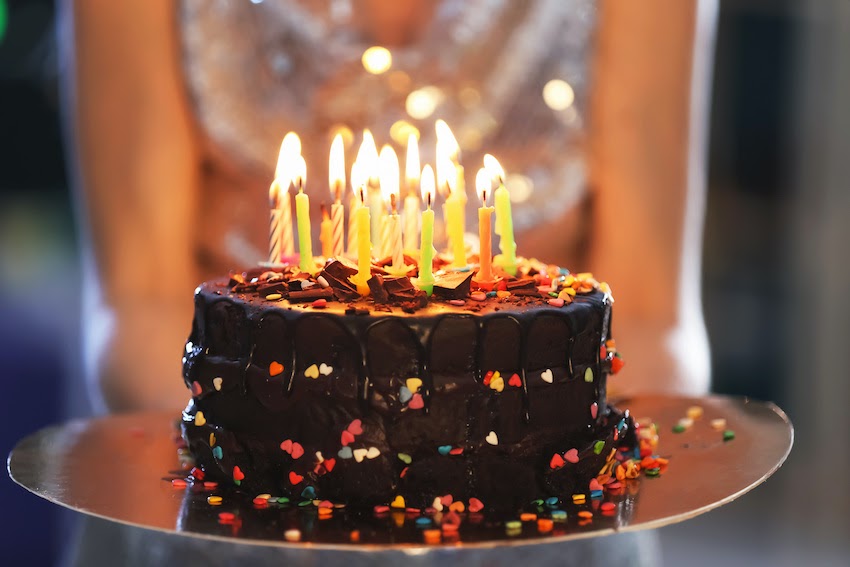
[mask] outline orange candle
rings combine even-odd
[[[479,263],[479,270],[477,274],[476,280],[483,282],[489,282],[493,280],[491,261],[491,218],[495,208],[487,206],[487,197],[491,190],[491,178],[488,172],[483,168],[478,171],[476,178],[476,189],[483,205],[478,209],[479,225],[479,238],[480,242]]]

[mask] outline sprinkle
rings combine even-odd
[[[216,391],[220,391],[222,386],[223,379],[220,377],[215,377],[212,382]]]
[[[284,538],[289,542],[298,542],[301,538],[301,534],[300,530],[296,529],[289,529],[284,532]]]
[[[438,452],[439,454],[444,456],[448,455],[452,448],[450,445],[444,445],[438,447]]]
[[[459,501],[455,501],[454,503],[453,501],[449,507],[449,511],[457,513],[461,513],[465,511],[465,506],[463,502]]]
[[[284,366],[280,363],[276,361],[272,361],[269,366],[269,375],[273,377],[281,374],[284,370]]]
[[[672,432],[675,433],[682,433],[687,429],[680,423],[678,423],[672,427]]]
[[[581,510],[583,511],[579,511],[577,515],[581,518],[585,519],[589,519],[593,517],[593,516],[592,512],[585,510]]]
[[[424,400],[421,394],[417,393],[413,394],[408,404],[408,408],[412,410],[418,410],[424,408]]]
[[[313,379],[317,379],[319,375],[319,368],[317,364],[313,364],[305,369],[304,374],[305,377]]]
[[[405,463],[409,465],[412,461],[412,460],[411,456],[405,453],[398,453],[397,455],[399,459],[400,460]]]
[[[547,533],[552,531],[554,523],[552,519],[545,518],[541,518],[537,520],[537,528],[540,533]]]
[[[198,411],[195,416],[194,420],[194,424],[197,426],[202,426],[206,424],[206,420],[202,411]]]
[[[490,291],[485,295],[490,298],[497,297],[497,292],[495,291]]]
[[[730,441],[734,439],[735,439],[735,434],[733,430],[725,430],[723,433],[723,440],[726,441]]]
[[[259,507],[263,507],[268,506],[268,500],[263,498],[255,497],[252,502],[255,506]]]
[[[316,492],[314,487],[309,485],[304,488],[301,494],[302,498],[310,500],[316,498]]]
[[[651,468],[644,471],[647,476],[652,477],[659,476],[660,472],[660,468],[655,467],[657,468]]]
[[[528,512],[525,512],[520,514],[520,519],[522,522],[526,522],[535,521],[537,518],[537,514]]]
[[[390,509],[389,506],[383,505],[376,505],[373,509],[374,514],[379,515],[387,513]]]
[[[329,287],[329,283],[326,279],[325,277],[321,275],[317,277],[317,282],[324,288],[325,288]]]
[[[218,514],[219,519],[219,523],[231,523],[235,518],[235,514],[234,514],[230,512],[222,512]]]
[[[326,376],[330,375],[333,371],[333,367],[326,364],[325,363],[321,363],[319,367],[319,373],[322,375]]]
[[[218,487],[218,483],[213,481],[204,481],[203,484],[204,489],[209,490],[213,490],[217,488]]]
[[[498,445],[498,439],[497,435],[494,431],[490,431],[488,435],[486,436],[485,441],[489,444],[494,446]]]
[[[550,514],[551,518],[555,521],[560,522],[567,520],[567,513],[562,510],[552,510]]]
[[[280,300],[283,296],[279,293],[271,293],[273,294],[266,295],[265,298],[267,301],[271,301]]]
[[[605,444],[605,442],[601,440],[594,442],[594,447],[593,449],[594,453],[598,455],[601,454]]]
[[[277,503],[280,504],[284,505],[289,503],[290,501],[288,497],[287,497],[281,496],[283,497],[278,497],[276,500]]]
[[[714,419],[710,422],[712,428],[717,431],[721,431],[725,429],[727,424],[726,419],[722,418]]]
[[[558,506],[560,500],[556,497],[550,497],[545,500],[545,502],[546,506],[550,508],[554,508]]]
[[[422,531],[425,544],[436,544],[440,543],[441,534],[440,530],[434,529],[427,529]]]
[[[404,498],[400,495],[397,495],[393,501],[390,505],[392,508],[403,509],[405,508],[405,502]]]
[[[468,510],[472,513],[476,513],[480,511],[484,508],[484,504],[478,499],[472,496],[469,500]]]
[[[183,479],[174,479],[171,481],[172,487],[177,488],[184,488],[187,486],[187,482]]]
[[[232,475],[234,480],[238,482],[244,479],[245,477],[244,473],[243,473],[239,467],[240,466],[234,466]]]
[[[360,541],[360,534],[359,530],[352,530],[349,537],[350,541],[355,543]]]
[[[559,308],[564,306],[565,303],[564,300],[556,297],[555,298],[549,299],[548,302],[551,306]]]
[[[256,498],[260,498],[265,500],[269,500],[272,498],[270,494],[266,493],[262,494],[260,494],[256,496]]]
[[[503,299],[511,296],[511,292],[503,290],[498,290],[500,291],[496,291],[496,296],[501,299]]]
[[[574,494],[573,493],[572,498],[574,504],[582,504],[586,502],[586,495],[584,494]]]
[[[416,393],[422,385],[422,380],[416,377],[406,378],[405,385],[412,393]]]
[[[693,420],[699,419],[703,414],[703,408],[700,406],[692,406],[687,409],[686,413],[687,417]]]
[[[332,516],[333,512],[333,508],[319,508],[318,510],[318,514],[320,519],[328,519]]]
[[[418,517],[415,521],[415,525],[418,527],[427,527],[431,525],[432,524],[432,520],[430,518],[426,517],[422,516],[424,517]]]
[[[457,306],[463,306],[466,304],[465,300],[459,299],[453,299],[448,301],[449,304]]]
[[[587,383],[592,383],[594,378],[593,371],[591,367],[587,367],[584,374],[584,381]]]
[[[327,304],[327,300],[323,298],[315,300],[311,303],[312,307],[316,309],[322,309],[326,308]]]
[[[564,466],[564,460],[561,455],[556,453],[551,459],[549,465],[551,469],[558,469]]]
[[[506,528],[509,530],[517,530],[522,528],[522,526],[521,522],[516,520],[512,520],[505,523]]]
[[[313,501],[311,500],[305,500],[300,502],[296,505],[299,507],[304,507],[311,506],[313,505]]]
[[[554,379],[552,370],[551,369],[547,369],[541,373],[541,379],[545,382],[550,384],[553,383],[553,379]]]
[[[485,300],[487,296],[484,292],[478,291],[477,291],[470,294],[470,299],[480,302]]]
[[[563,456],[564,460],[573,464],[577,463],[579,460],[579,456],[577,448],[572,448],[565,452]]]
[[[221,496],[209,496],[207,499],[208,504],[211,505],[216,506],[221,504],[223,500]]]
[[[600,509],[604,512],[612,511],[615,510],[616,506],[617,505],[612,502],[605,502],[601,504]]]
[[[686,429],[690,429],[693,425],[693,419],[686,417],[679,419],[678,423],[684,427]]]

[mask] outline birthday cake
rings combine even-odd
[[[606,380],[623,365],[611,337],[611,292],[589,274],[573,274],[556,267],[521,259],[516,277],[505,275],[489,293],[473,289],[473,271],[437,270],[431,298],[415,287],[407,276],[393,277],[373,265],[368,297],[361,297],[350,280],[358,269],[345,260],[330,260],[318,274],[300,273],[297,267],[251,270],[201,284],[195,293],[195,316],[184,356],[183,377],[193,396],[183,414],[181,431],[196,462],[195,473],[220,482],[233,482],[250,493],[280,494],[292,499],[318,499],[363,506],[391,504],[424,509],[441,496],[494,509],[514,509],[536,499],[585,492],[600,473],[612,472],[617,448],[636,444],[632,419],[606,404]]]

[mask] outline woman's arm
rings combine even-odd
[[[87,358],[94,362],[87,370],[100,388],[107,408],[119,410],[143,407],[176,407],[187,399],[180,381],[180,346],[188,335],[192,310],[191,291],[196,283],[192,239],[198,175],[198,161],[192,123],[181,77],[175,6],[171,0],[123,0],[119,2],[76,0],[68,10],[68,46],[71,55],[66,77],[67,111],[78,164],[83,221],[85,245],[93,248],[96,277],[84,282],[90,292],[99,281],[101,295],[84,313]],[[106,329],[104,342],[95,345],[95,329]]]
[[[606,2],[602,3],[591,115],[591,165],[594,200],[592,266],[595,273],[611,282],[616,301],[613,331],[628,364],[621,380],[614,380],[613,389],[619,392],[652,391],[703,393],[709,386],[709,359],[700,292],[708,106],[717,0],[655,0],[648,2]]]

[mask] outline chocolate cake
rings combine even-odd
[[[488,290],[476,289],[472,271],[438,271],[432,297],[417,289],[408,277],[393,277],[374,266],[368,297],[360,297],[348,278],[357,270],[344,260],[330,260],[317,275],[300,274],[297,267],[258,268],[201,284],[195,292],[195,317],[183,360],[183,377],[193,396],[182,416],[182,432],[198,468],[209,479],[233,482],[251,494],[268,493],[306,501],[318,499],[355,506],[389,505],[424,509],[447,495],[472,507],[514,510],[535,499],[589,492],[598,474],[614,467],[616,449],[636,442],[631,418],[606,404],[606,381],[622,364],[611,339],[611,295],[607,285],[588,275],[523,260],[515,278],[505,275]]]

